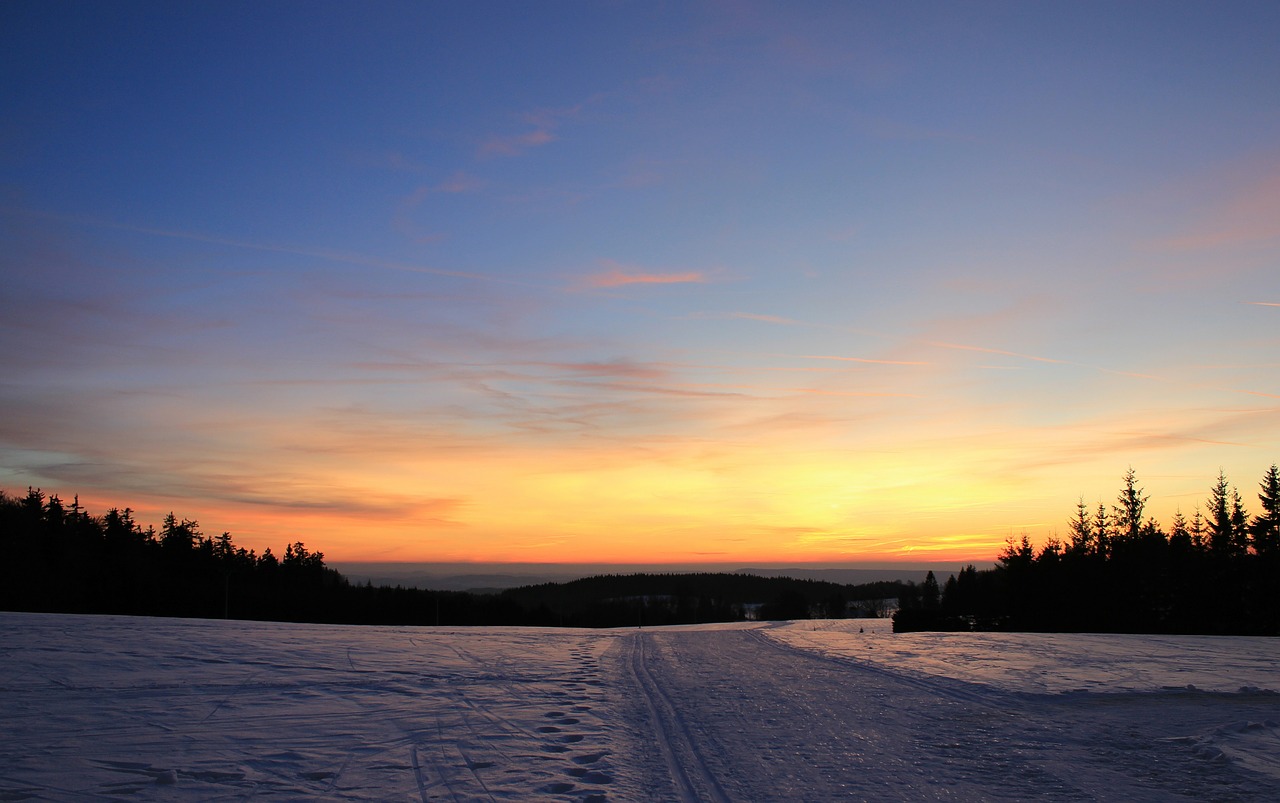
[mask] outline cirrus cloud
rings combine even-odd
[[[581,284],[590,288],[612,288],[640,284],[668,284],[707,283],[710,278],[702,271],[667,272],[659,273],[620,264],[611,260],[601,260],[600,265],[606,270],[583,277]]]

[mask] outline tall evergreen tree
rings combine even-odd
[[[1260,486],[1259,500],[1262,510],[1254,520],[1252,526],[1252,544],[1257,554],[1273,554],[1280,553],[1280,469],[1274,463],[1264,476]]]
[[[1005,548],[997,558],[1005,569],[1024,570],[1030,567],[1034,561],[1035,553],[1028,534],[1023,533],[1017,542],[1011,537],[1007,538]]]
[[[932,610],[938,608],[940,603],[940,587],[933,572],[929,570],[921,587],[921,597],[924,608]]]
[[[1076,514],[1069,522],[1071,537],[1067,547],[1067,553],[1071,555],[1082,555],[1091,554],[1094,550],[1094,542],[1095,538],[1092,519],[1083,497],[1079,497]]]
[[[1109,553],[1113,530],[1113,522],[1107,514],[1105,505],[1100,501],[1093,521],[1094,537],[1094,553],[1104,557]]]
[[[1207,523],[1199,505],[1197,505],[1192,519],[1189,526],[1189,531],[1194,549],[1198,551],[1205,551],[1208,547],[1207,539],[1208,528]]]
[[[1113,525],[1118,537],[1131,541],[1138,541],[1142,530],[1144,508],[1149,497],[1143,494],[1143,489],[1138,487],[1135,470],[1131,466],[1122,479],[1124,486],[1118,496],[1116,505],[1113,509],[1114,514]]]
[[[1216,554],[1229,556],[1235,554],[1236,541],[1233,524],[1232,490],[1224,473],[1221,469],[1219,475],[1211,489],[1211,495],[1207,501],[1208,513],[1206,519],[1209,547]]]
[[[1232,487],[1232,500],[1230,517],[1231,525],[1231,550],[1233,554],[1239,555],[1247,553],[1249,545],[1249,518],[1238,489]]]
[[[1191,526],[1179,508],[1173,516],[1169,536],[1169,544],[1184,552],[1189,552],[1194,544],[1191,530]]]
[[[1036,558],[1037,562],[1043,564],[1052,564],[1059,561],[1063,553],[1063,546],[1060,540],[1055,535],[1051,535],[1046,540],[1044,545]]]

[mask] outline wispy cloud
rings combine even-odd
[[[397,206],[391,223],[395,229],[417,243],[424,244],[442,240],[444,235],[434,232],[423,232],[414,219],[416,212],[429,197],[436,195],[454,195],[476,193],[487,185],[486,181],[463,171],[459,171],[438,183],[419,186],[410,194],[402,199]]]
[[[924,361],[890,360],[880,359],[823,355],[799,355],[799,359],[836,361],[880,365],[921,366],[927,366],[932,364]]]
[[[1272,243],[1280,238],[1280,165],[1272,164],[1238,166],[1226,180],[1217,176],[1210,178],[1209,194],[1216,199],[1204,205],[1196,220],[1184,226],[1184,233],[1163,239],[1158,245],[1171,251],[1188,252]]]
[[[479,152],[480,157],[503,156],[516,156],[531,148],[542,146],[558,139],[551,130],[544,128],[538,128],[521,134],[489,137],[480,147]]]
[[[611,260],[605,260],[600,263],[607,270],[584,277],[581,283],[588,288],[613,288],[639,284],[673,284],[706,283],[710,280],[705,273],[698,271],[663,273],[650,272],[640,268],[622,265]]]
[[[258,242],[197,232],[165,229],[104,220],[22,210],[6,209],[10,212],[115,230],[265,252],[291,254],[335,262],[402,272],[417,273],[525,286],[536,286],[530,283],[493,275],[464,271],[456,271],[385,259],[355,252]]]
[[[796,320],[774,315],[739,312],[730,312],[726,317],[737,319],[750,320],[788,326],[803,325],[803,322]]]
[[[1158,375],[1134,371],[1120,370],[1084,363],[1038,356],[1004,350],[967,345],[932,341],[926,341],[927,345],[944,348],[1000,355],[1044,363],[1078,367],[1110,375],[1121,376],[1158,383],[1173,384],[1175,380]],[[1255,396],[1266,398],[1280,398],[1280,395],[1246,388],[1233,388],[1202,382],[1181,382],[1184,387],[1203,389],[1226,393]],[[1273,306],[1269,302],[1263,306]]]
[[[481,143],[476,155],[481,158],[518,156],[531,149],[541,147],[559,139],[557,131],[565,121],[578,118],[586,107],[606,97],[605,93],[599,93],[573,106],[558,108],[542,108],[521,115],[522,122],[529,126],[529,130],[513,134],[490,136]]]
[[[488,182],[464,171],[457,171],[452,175],[435,185],[429,188],[431,192],[446,194],[458,194],[474,192],[484,188]]]
[[[1280,302],[1244,302],[1244,303],[1257,306],[1272,307],[1280,307]]]
[[[1038,362],[1057,364],[1067,364],[1067,361],[1004,350],[977,346],[936,341],[926,341],[926,345],[941,348],[990,354],[1013,357]]]
[[[922,398],[917,394],[878,392],[838,391],[814,388],[796,388],[794,392],[804,395],[861,398]]]
[[[1246,395],[1256,396],[1265,398],[1280,399],[1280,394],[1268,393],[1266,392],[1244,389],[1221,388],[1222,391]]]
[[[800,320],[774,315],[743,312],[739,311],[723,312],[704,311],[691,313],[681,316],[682,319],[695,320],[748,320],[784,326],[810,326],[814,325]]]
[[[635,379],[651,379],[669,376],[671,372],[670,366],[652,363],[639,363],[627,360],[610,360],[612,361],[540,363],[527,363],[531,365],[545,367],[579,376],[608,377],[623,377]]]

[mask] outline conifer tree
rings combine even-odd
[[[1076,514],[1069,522],[1069,528],[1071,536],[1067,549],[1068,554],[1077,555],[1085,555],[1093,552],[1095,535],[1094,534],[1093,523],[1083,497],[1079,497]]]
[[[1109,553],[1113,527],[1113,523],[1107,514],[1105,505],[1100,501],[1093,521],[1094,535],[1094,554],[1105,557]]]
[[[1199,505],[1197,505],[1189,527],[1193,547],[1198,551],[1204,551],[1207,547],[1207,523]]]
[[[1231,522],[1231,547],[1232,553],[1237,555],[1246,553],[1249,546],[1249,518],[1238,489],[1232,487],[1232,501],[1230,518]]]
[[[1262,512],[1255,518],[1252,527],[1252,543],[1255,551],[1259,554],[1273,554],[1280,553],[1280,469],[1274,463],[1264,476],[1259,497]]]
[[[1221,555],[1234,555],[1236,541],[1234,532],[1231,488],[1224,473],[1221,469],[1219,475],[1211,489],[1211,494],[1208,500],[1207,530],[1209,546],[1212,551]]]
[[[1119,538],[1135,541],[1140,537],[1143,521],[1143,513],[1148,496],[1143,495],[1143,489],[1137,486],[1136,473],[1131,466],[1123,477],[1124,486],[1117,499],[1118,504],[1113,508],[1114,514],[1113,525]]]
[[[1189,522],[1179,508],[1175,513],[1172,520],[1169,536],[1169,542],[1171,546],[1175,546],[1181,551],[1185,552],[1190,550],[1194,543]]]
[[[923,607],[930,610],[937,609],[940,603],[940,587],[933,572],[929,570],[921,587],[921,595]]]

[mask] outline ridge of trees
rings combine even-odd
[[[1037,551],[1026,536],[1008,541],[993,569],[977,570],[971,566],[950,577],[942,588],[931,575],[922,587],[909,587],[894,618],[894,631],[931,630],[994,630],[1262,635],[1280,635],[1280,600],[1275,583],[1280,574],[1280,468],[1272,464],[1259,483],[1259,513],[1250,517],[1241,494],[1221,470],[1211,485],[1203,509],[1198,505],[1189,519],[1178,510],[1167,529],[1145,514],[1148,497],[1131,467],[1124,475],[1115,504],[1092,508],[1081,499],[1068,523],[1069,540],[1048,539]]]
[[[300,541],[286,545],[283,556],[239,548],[227,532],[207,538],[196,521],[168,514],[159,530],[141,527],[128,507],[94,517],[78,504],[29,488],[25,497],[0,496],[0,609],[11,610],[377,624],[625,626],[765,619],[882,615],[885,599],[898,598],[894,630],[1012,630],[1280,635],[1280,597],[1273,585],[1280,572],[1280,469],[1273,464],[1259,484],[1259,513],[1251,516],[1239,491],[1221,471],[1190,518],[1177,511],[1167,529],[1145,514],[1148,497],[1130,468],[1114,503],[1093,508],[1080,499],[1064,542],[1053,536],[1037,550],[1026,536],[1009,540],[993,568],[980,570],[970,565],[940,584],[931,572],[922,584],[897,582],[844,585],[816,580],[719,573],[606,575],[483,594],[352,584]]]
[[[299,541],[287,545],[279,558],[268,548],[261,555],[236,545],[228,532],[206,537],[197,521],[167,514],[160,529],[140,527],[131,509],[112,508],[103,516],[93,516],[75,499],[69,506],[58,496],[29,488],[25,498],[0,493],[0,570],[0,610],[399,625],[553,625],[598,627],[736,621],[747,617],[785,619],[848,615],[849,610],[866,615],[883,615],[885,598],[896,598],[906,586],[896,581],[847,586],[824,581],[718,573],[606,575],[482,594],[354,584],[324,563],[324,555]]]

